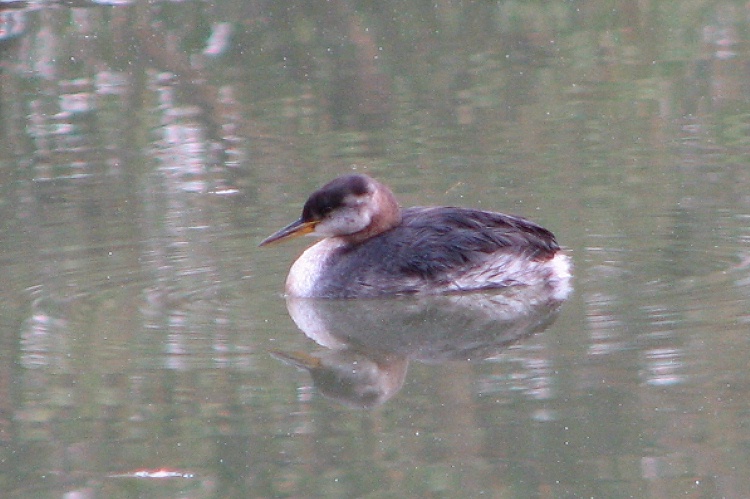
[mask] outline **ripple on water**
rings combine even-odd
[[[750,259],[747,244],[746,216],[724,210],[696,214],[676,209],[651,221],[633,229],[654,231],[649,237],[625,237],[615,234],[586,234],[588,246],[576,255],[576,289],[584,304],[587,362],[600,362],[606,360],[611,370],[620,365],[646,386],[665,388],[700,382],[716,364],[716,354],[729,355],[734,360],[721,368],[740,369],[742,356],[749,351],[742,325],[748,323],[748,298],[750,294]],[[631,352],[636,352],[637,363],[632,363]]]

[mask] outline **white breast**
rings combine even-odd
[[[338,248],[345,244],[343,241],[337,238],[327,238],[320,241],[304,251],[300,257],[295,261],[290,270],[286,282],[286,292],[289,296],[305,298],[314,297],[316,287],[323,274],[326,262],[332,253]]]

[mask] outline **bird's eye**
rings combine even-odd
[[[319,218],[323,218],[327,216],[332,212],[334,211],[334,206],[330,205],[325,205],[320,208],[319,213]]]

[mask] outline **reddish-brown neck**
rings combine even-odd
[[[378,184],[371,201],[373,208],[371,223],[364,229],[355,233],[343,237],[349,244],[357,244],[384,232],[399,225],[402,220],[401,209],[394,195],[389,188],[381,184]]]

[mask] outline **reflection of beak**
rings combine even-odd
[[[322,365],[321,360],[318,358],[303,352],[298,351],[292,352],[283,352],[278,350],[274,350],[270,352],[272,356],[286,363],[294,366],[300,369],[309,370],[321,367]]]
[[[261,242],[259,246],[264,246],[272,243],[277,242],[307,234],[313,232],[319,221],[308,221],[306,222],[299,219],[270,236]]]

